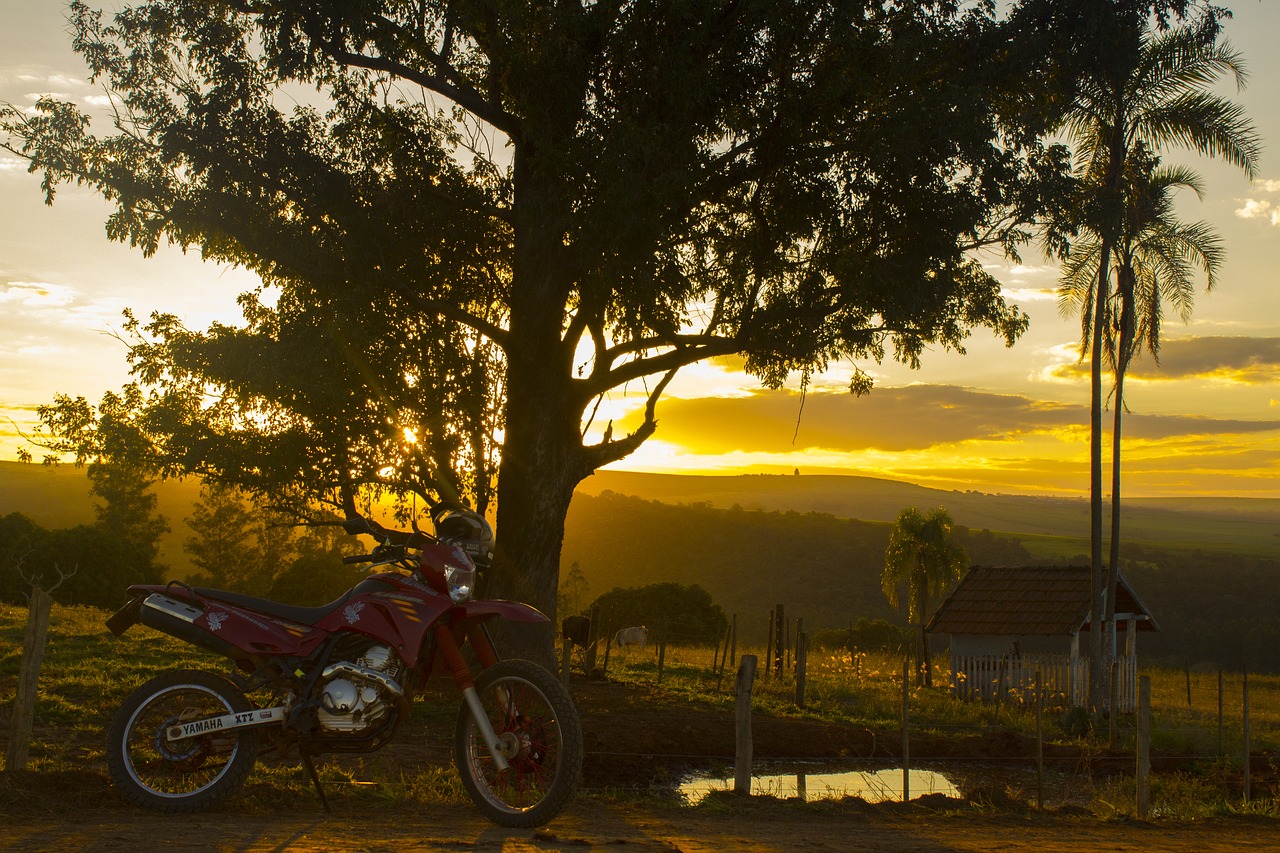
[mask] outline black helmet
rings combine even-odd
[[[433,517],[437,538],[442,542],[461,546],[472,559],[478,568],[485,569],[490,566],[494,553],[495,541],[492,528],[483,516],[469,509],[454,505],[440,506]]]

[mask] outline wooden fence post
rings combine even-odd
[[[663,675],[666,647],[665,629],[659,643],[656,680],[657,684],[661,684]]]
[[[805,687],[807,667],[807,634],[799,629],[796,635],[796,705],[800,708],[805,708]]]
[[[12,712],[9,743],[7,748],[5,769],[10,772],[24,770],[27,764],[32,736],[40,670],[42,665],[49,625],[52,600],[50,595],[38,587],[33,587],[28,620],[24,636],[22,658],[17,689]]]
[[[1114,752],[1118,749],[1118,720],[1120,705],[1120,665],[1118,661],[1113,660],[1110,669],[1110,696],[1108,721],[1109,729],[1109,749]]]
[[[910,683],[910,657],[904,657],[902,689],[902,759],[903,789],[902,802],[910,802],[910,792],[909,769],[910,765],[909,752],[909,705]]]
[[[570,670],[572,646],[572,641],[568,638],[562,638],[562,663],[561,667],[562,671],[561,676],[563,684],[567,688],[570,683]]]
[[[751,788],[751,769],[753,748],[751,710],[751,697],[758,659],[753,655],[744,655],[738,670],[736,686],[735,775],[735,793],[749,795]]]
[[[728,659],[732,660],[736,660],[737,631],[738,617],[735,612],[732,617],[731,626],[731,642]],[[724,661],[722,661],[722,673],[724,668]]]
[[[775,619],[775,639],[773,669],[775,675],[780,677],[783,671],[785,656],[787,626],[784,605],[779,603],[776,608]]]
[[[1189,714],[1193,711],[1192,692],[1190,669],[1189,658],[1184,657],[1184,666],[1187,708]]]
[[[600,608],[598,604],[593,604],[590,609],[587,641],[584,650],[583,667],[588,679],[592,678],[595,667],[602,626],[600,622]]]
[[[1139,676],[1139,690],[1137,714],[1136,777],[1136,809],[1139,817],[1146,818],[1150,808],[1150,782],[1151,690],[1150,676]]]
[[[1250,715],[1250,694],[1247,668],[1243,675],[1243,704],[1242,719],[1244,764],[1243,789],[1243,800],[1246,805],[1251,801],[1251,762],[1250,758],[1251,748]]]
[[[1224,739],[1223,734],[1224,724],[1224,684],[1223,671],[1219,667],[1218,674],[1218,757],[1221,759],[1224,755]]]
[[[775,631],[776,611],[770,610],[768,617],[768,638],[765,651],[764,666],[764,672],[766,676],[772,672],[773,651]]]
[[[1043,776],[1044,766],[1043,743],[1043,727],[1042,723],[1043,711],[1043,693],[1041,673],[1037,668],[1035,679],[1035,688],[1036,700],[1035,709],[1037,784],[1037,809],[1043,811]]]

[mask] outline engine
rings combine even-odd
[[[325,667],[322,675],[321,706],[317,713],[321,728],[332,733],[359,734],[371,730],[383,721],[391,710],[397,697],[403,692],[398,680],[404,668],[397,654],[387,646],[375,644],[367,647],[353,660],[340,660]]]

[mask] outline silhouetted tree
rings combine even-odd
[[[1141,234],[1166,223],[1154,223],[1142,200],[1152,186],[1152,154],[1171,146],[1184,146],[1205,155],[1219,157],[1255,176],[1260,152],[1258,136],[1239,105],[1210,91],[1213,83],[1224,74],[1243,86],[1244,74],[1240,56],[1218,38],[1220,10],[1208,5],[1198,23],[1157,31],[1146,4],[1118,3],[1103,7],[1097,18],[1096,56],[1080,80],[1064,124],[1075,145],[1079,192],[1071,212],[1071,226],[1085,232],[1084,244],[1073,251],[1087,255],[1067,271],[1078,280],[1066,288],[1067,304],[1082,310],[1082,356],[1091,358],[1091,579],[1090,705],[1097,709],[1108,692],[1103,630],[1105,613],[1114,614],[1119,543],[1120,509],[1119,455],[1123,376],[1137,338],[1137,269],[1132,265]],[[1113,454],[1111,559],[1107,569],[1102,562],[1102,363],[1109,348],[1113,353],[1117,392]],[[1158,321],[1159,301],[1143,310],[1148,321]],[[1114,347],[1106,346],[1107,328],[1119,328]]]
[[[918,628],[917,676],[927,688],[932,686],[931,667],[926,626],[930,613],[930,598],[944,591],[961,576],[968,566],[966,552],[951,541],[952,519],[945,509],[937,508],[925,514],[914,507],[903,509],[891,531],[881,582],[882,590],[890,606],[900,610],[899,586],[905,586],[908,622]]]
[[[958,350],[975,327],[1013,343],[1027,323],[976,254],[983,248],[1013,255],[1062,174],[1063,152],[1039,141],[1072,76],[1053,64],[1082,38],[1048,0],[1023,0],[1006,20],[989,4],[815,0],[788,3],[548,4],[435,3],[158,0],[123,9],[109,23],[78,1],[70,7],[74,44],[114,99],[118,132],[99,138],[74,105],[43,99],[34,114],[6,111],[7,145],[44,174],[48,199],[67,181],[91,185],[114,203],[107,233],[151,253],[166,240],[261,274],[265,288],[244,297],[246,327],[189,331],[171,314],[130,326],[135,403],[162,471],[204,474],[257,492],[346,505],[353,486],[466,495],[487,506],[499,429],[498,552],[488,590],[554,611],[563,523],[575,485],[601,465],[627,457],[657,429],[656,405],[678,369],[706,358],[735,354],[770,388],[797,374],[802,384],[836,360],[895,358],[914,367],[928,346]],[[592,416],[601,397],[639,386],[648,396],[630,431],[594,433]],[[57,409],[88,407],[65,397],[47,412],[50,432],[65,423]],[[317,106],[299,106],[295,91],[318,87]],[[850,390],[867,392],[870,378],[854,367]],[[541,627],[541,653],[550,653],[551,626]]]
[[[728,628],[728,620],[720,606],[714,603],[709,593],[699,585],[686,585],[675,583],[657,583],[638,588],[615,588],[597,598],[593,604],[613,629],[642,625],[648,628],[650,642],[665,640],[674,644],[702,645],[718,642]]]

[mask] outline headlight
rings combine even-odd
[[[450,564],[445,570],[445,575],[450,597],[456,604],[469,600],[473,594],[476,571],[473,564],[468,567]]]

